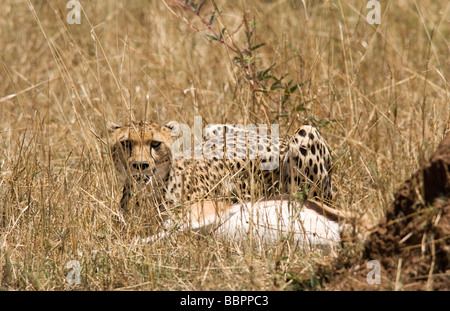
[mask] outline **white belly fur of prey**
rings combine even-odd
[[[276,243],[281,238],[293,239],[293,241],[310,246],[315,245],[327,245],[339,242],[340,238],[340,228],[338,223],[331,220],[311,209],[305,207],[301,208],[294,203],[286,201],[266,201],[255,204],[252,208],[251,203],[236,206],[232,209],[234,213],[216,229],[216,235],[227,240],[234,239],[242,239],[247,237],[251,229],[253,229],[254,237],[264,244]]]
[[[235,241],[244,240],[251,237],[259,244],[274,244],[285,238],[305,247],[322,246],[332,246],[339,243],[341,227],[337,220],[341,216],[338,211],[315,201],[306,201],[303,206],[299,203],[285,200],[269,200],[255,203],[235,204],[225,209],[222,213],[218,213],[205,217],[199,221],[193,221],[189,224],[181,226],[176,230],[170,230],[171,225],[170,219],[165,225],[169,230],[150,237],[143,240],[143,242],[152,242],[181,231],[189,231],[204,234],[214,234],[217,239],[228,241]],[[334,214],[329,218],[330,212]]]

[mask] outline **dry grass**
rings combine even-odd
[[[307,1],[305,6],[299,1],[215,1],[222,14],[212,23],[216,33],[225,28],[225,44],[205,38],[205,34],[212,35],[198,17],[181,8],[167,7],[163,1],[84,1],[80,26],[66,23],[66,1],[2,1],[0,13],[0,267],[0,289],[41,290],[73,289],[232,290],[290,289],[290,271],[310,271],[315,263],[329,261],[329,257],[280,248],[252,250],[251,246],[219,243],[212,238],[182,238],[152,245],[137,245],[133,243],[145,220],[118,222],[120,192],[105,142],[104,128],[107,120],[151,119],[160,123],[173,119],[192,125],[194,116],[201,115],[207,123],[278,123],[283,134],[305,123],[316,125],[333,150],[334,163],[335,207],[371,216],[374,221],[382,216],[395,188],[417,168],[435,149],[450,118],[449,1],[382,1],[381,25],[369,25],[365,19],[368,10],[364,1]],[[271,75],[298,86],[286,97],[287,85],[269,90],[275,80],[267,76],[255,85],[255,74],[272,66]],[[81,285],[69,285],[66,280],[69,260],[78,260],[81,265]],[[246,69],[232,60],[249,44],[267,43],[251,53]],[[206,1],[200,13],[209,18],[213,10],[213,1]],[[246,37],[254,19],[256,23],[254,35]],[[190,25],[176,14],[186,18]]]

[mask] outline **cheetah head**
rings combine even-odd
[[[147,184],[152,183],[162,184],[167,178],[170,170],[172,157],[171,148],[173,142],[170,126],[160,126],[156,123],[139,121],[141,122],[132,122],[122,127],[109,121],[107,127],[109,134],[109,143],[115,167],[120,174],[127,176],[131,176],[137,181],[143,181]]]

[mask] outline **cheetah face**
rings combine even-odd
[[[171,149],[172,143],[171,130],[167,127],[158,125],[153,122],[133,122],[124,126],[120,126],[110,122],[108,124],[108,131],[110,135],[110,145],[115,167],[118,172],[132,177],[137,181],[143,181],[146,183],[155,183],[160,184],[166,180],[170,171],[171,161]]]

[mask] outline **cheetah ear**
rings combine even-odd
[[[168,122],[161,127],[166,128],[170,130],[173,136],[177,136],[178,135],[180,130],[180,126],[179,122],[175,121],[170,121]]]
[[[106,127],[109,133],[111,133],[120,128],[122,127],[110,121],[108,121],[106,125]]]

